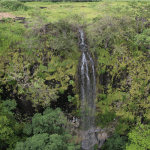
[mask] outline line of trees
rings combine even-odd
[[[98,2],[103,0],[19,0],[17,1],[26,2],[31,2],[29,1],[34,2],[42,1],[45,2]]]
[[[41,1],[41,2],[55,2],[56,3],[56,2],[62,2],[62,1],[69,2],[70,1],[70,2],[98,2],[103,0],[16,0],[25,3],[25,2],[38,2],[38,1]],[[8,1],[8,0],[0,0],[0,1]],[[10,1],[10,0],[9,1]]]
[[[66,2],[70,2],[68,1],[73,2],[98,2],[103,0],[15,0],[17,1],[25,3],[26,2],[35,2],[39,1],[44,2],[55,2],[53,3],[65,1]],[[11,1],[13,0],[0,0],[2,2],[7,1],[5,2]],[[21,4],[20,3],[20,5],[21,5]]]

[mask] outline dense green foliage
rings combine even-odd
[[[12,110],[16,108],[16,102],[13,100],[14,101],[8,100],[5,101],[0,103],[0,146],[1,146],[0,148],[8,146],[7,150],[13,150],[15,147],[17,142],[25,140],[27,137],[23,132],[24,125],[23,123],[19,123],[14,119]]]
[[[136,126],[137,118],[143,116],[140,114],[143,114],[145,118],[143,118],[148,124],[149,120],[149,75],[148,73],[150,69],[148,64],[149,52],[149,42],[148,44],[149,36],[149,28],[145,28],[146,24],[149,23],[148,18],[148,14],[149,4],[145,3],[141,6],[136,3],[129,3],[129,8],[128,13],[133,11],[132,17],[129,17],[124,14],[120,18],[115,14],[102,17],[98,20],[94,22],[96,23],[88,28],[87,27],[88,42],[90,45],[90,49],[97,53],[98,57],[97,60],[99,64],[97,68],[98,75],[106,75],[109,77],[105,77],[106,83],[102,85],[102,81],[98,78],[97,78],[101,84],[97,86],[100,92],[97,96],[98,100],[99,112],[97,112],[97,116],[96,121],[102,128],[111,123],[114,117],[118,119],[118,123],[115,129],[117,133],[121,134],[125,134],[130,133],[129,131]],[[144,146],[138,142],[136,145],[142,149],[148,148],[148,145]],[[130,87],[127,83],[127,76],[130,81]],[[112,12],[113,7],[107,7],[111,9]],[[126,11],[122,9],[122,14]],[[133,17],[137,17],[137,20],[133,19]],[[124,75],[128,72],[128,76]],[[107,90],[103,88],[107,86]],[[131,137],[130,139],[132,142],[133,140]],[[136,143],[130,145],[131,147]],[[145,11],[145,13],[141,12]],[[142,121],[142,119],[139,120]]]
[[[17,10],[19,8],[20,9],[24,9],[25,11],[29,9],[31,9],[25,6],[21,3],[19,2],[25,2],[23,3],[28,2],[33,2],[37,1],[48,2],[60,2],[64,1],[69,2],[67,1],[74,2],[98,2],[103,0],[1,0],[4,7],[8,7],[12,10]],[[8,1],[11,1],[12,3],[11,2],[9,6]]]
[[[102,148],[102,149],[107,150],[125,150],[126,148],[127,137],[124,136],[120,137],[120,135],[116,133],[114,133],[112,137],[109,139],[107,139],[105,144]]]
[[[0,1],[0,6],[4,8],[9,9],[11,11],[18,11],[20,9],[24,11],[26,11],[30,9],[32,9],[32,7],[25,6],[23,3],[16,1],[2,1],[1,3]]]
[[[148,48],[149,51],[150,48],[150,44],[149,46],[150,38],[150,29],[145,29],[142,33],[135,36],[135,44],[141,47]],[[147,49],[143,49],[146,50],[147,52]]]
[[[141,150],[150,149],[150,125],[144,125],[139,122],[138,122],[137,126],[129,133],[128,132],[129,138],[129,139],[131,142],[131,144],[127,144],[126,146],[126,150],[140,149]]]
[[[24,131],[27,135],[32,135],[33,133],[33,136],[28,138],[25,142],[21,142],[17,143],[15,150],[25,150],[23,149],[29,150],[33,149],[34,150],[36,149],[41,150],[41,149],[46,150],[75,150],[77,147],[79,150],[80,145],[75,146],[74,143],[70,143],[67,141],[73,137],[67,132],[69,131],[64,131],[64,129],[60,126],[64,124],[65,124],[67,120],[66,119],[60,109],[61,108],[58,108],[54,110],[49,107],[47,107],[43,113],[43,115],[39,114],[41,113],[37,113],[33,116],[32,120],[32,124],[26,124]]]
[[[55,101],[59,98],[58,94],[64,94],[70,84],[73,88],[74,98],[69,92],[67,99],[70,106],[77,106],[72,110],[71,114],[77,116],[81,116],[81,112],[80,108],[81,102],[79,99],[78,60],[81,54],[78,47],[79,36],[77,31],[81,26],[85,32],[85,40],[88,44],[88,48],[96,63],[96,90],[97,94],[96,101],[97,110],[95,115],[96,117],[96,125],[102,128],[109,125],[113,125],[114,118],[116,118],[115,133],[112,138],[108,139],[105,145],[108,149],[125,149],[125,144],[127,150],[134,149],[150,149],[149,140],[150,110],[149,79],[150,81],[149,72],[150,68],[149,64],[150,50],[149,10],[150,6],[149,2],[130,2],[123,6],[112,2],[108,3],[102,3],[101,7],[97,4],[91,4],[88,8],[95,10],[99,13],[96,18],[94,18],[92,23],[88,24],[88,22],[93,16],[89,19],[85,19],[85,15],[71,14],[65,18],[59,18],[59,21],[52,23],[45,27],[44,24],[49,23],[45,14],[37,7],[31,9],[25,4],[18,2],[0,2],[0,8],[11,11],[28,10],[28,14],[33,22],[28,24],[29,28],[25,28],[22,24],[6,19],[4,23],[0,23],[0,84],[1,88],[0,91],[3,96],[4,92],[2,88],[8,91],[12,91],[11,96],[15,94],[20,96],[20,100],[25,103],[28,100],[32,102],[35,107],[39,105],[46,108],[42,116],[39,112],[33,116],[32,124],[16,122],[14,116],[16,104],[12,97],[10,100],[5,99],[1,102],[0,123],[0,141],[4,146],[9,145],[9,149],[20,149],[20,145],[24,149],[31,149],[32,144],[34,149],[59,149],[61,148],[70,150],[76,148],[75,144],[68,142],[72,137],[61,126],[66,124],[66,120],[59,109],[53,110],[49,108],[51,101]],[[72,8],[71,4],[67,5],[63,4],[58,7],[64,9]],[[46,80],[53,84],[53,87],[45,84]],[[125,135],[129,137],[129,144],[126,137],[121,137],[118,135]],[[141,124],[137,124],[139,117]],[[102,8],[103,14],[99,12]],[[53,4],[54,11],[56,6]],[[54,83],[54,80],[59,82]],[[26,100],[23,97],[26,96]]]

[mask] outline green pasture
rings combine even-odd
[[[32,22],[28,25],[33,28],[36,26],[41,27],[43,23],[44,24],[52,22],[52,23],[56,22],[61,19],[69,18],[68,21],[71,22],[77,20],[77,21],[80,25],[85,24],[83,23],[89,24],[93,22],[93,19],[97,19],[102,17],[106,15],[115,15],[120,17],[125,14],[131,16],[134,11],[136,11],[136,8],[133,8],[127,4],[131,3],[133,2],[117,2],[113,1],[109,2],[102,1],[98,2],[61,2],[57,3],[49,2],[28,2],[22,3],[13,1],[6,2],[8,1],[3,1],[1,2],[0,3],[0,13],[5,13],[7,12],[17,17],[23,17],[28,18],[27,21],[31,21]],[[25,30],[25,27],[17,22],[11,24],[7,23],[0,24],[0,26],[7,28],[5,31],[1,29],[1,37],[4,33],[6,37],[7,36],[3,44],[3,49],[6,45],[6,48],[9,47],[9,44],[19,41],[24,38],[23,34],[18,35],[20,34],[17,33],[12,31],[16,28],[22,30],[20,31]],[[37,19],[37,15],[41,16],[42,22],[42,23]],[[40,7],[48,7],[45,9],[40,9]],[[144,2],[139,2],[138,5],[140,5]],[[13,32],[13,38],[11,35]],[[37,12],[37,14],[33,13]],[[13,40],[12,42],[10,41]]]

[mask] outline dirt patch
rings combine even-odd
[[[2,20],[2,17],[6,17],[7,19],[7,17],[11,18],[15,18],[15,16],[8,13],[0,13],[0,20]]]

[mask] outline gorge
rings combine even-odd
[[[86,49],[86,45],[84,43],[84,38],[83,31],[79,29],[79,31],[81,35],[81,41],[80,45],[82,52],[82,57],[81,74],[81,86],[80,84],[82,107],[82,127],[83,133],[82,138],[83,139],[81,148],[83,148],[86,150],[87,150],[93,146],[94,145],[95,145],[92,135],[95,133],[89,132],[89,129],[92,127],[94,127],[94,118],[95,108],[96,108],[94,103],[95,97],[95,83],[96,85],[95,78],[94,69],[94,65],[93,61],[88,52]],[[90,77],[90,69],[94,70],[93,71],[92,75]],[[86,131],[86,133],[84,133],[85,129]],[[90,68],[91,67],[93,68]],[[87,138],[84,138],[85,137]]]
[[[147,138],[141,134],[147,134],[150,117],[149,105],[150,97],[150,81],[149,72],[150,68],[149,61],[150,52],[149,48],[150,24],[148,11],[145,14],[145,21],[139,18],[135,19],[136,16],[133,12],[137,3],[122,3],[121,10],[117,5],[119,4],[111,2],[111,6],[107,3],[102,2],[100,3],[88,3],[73,5],[75,4],[48,4],[44,10],[44,5],[39,8],[30,8],[29,15],[24,18],[25,14],[19,17],[19,14],[16,19],[0,20],[0,42],[3,42],[0,60],[1,82],[0,86],[1,96],[1,105],[5,103],[5,107],[11,108],[14,113],[14,124],[11,125],[13,130],[16,129],[14,125],[16,121],[20,126],[24,123],[29,123],[27,127],[33,126],[33,129],[37,127],[53,139],[56,134],[58,129],[62,127],[69,130],[69,135],[73,137],[69,140],[62,134],[56,136],[64,140],[62,144],[61,139],[45,144],[44,135],[40,142],[42,132],[36,135],[31,131],[31,135],[26,137],[28,140],[24,139],[24,146],[37,145],[30,142],[35,136],[43,146],[54,146],[55,150],[59,150],[62,145],[64,145],[63,150],[71,149],[78,150],[113,150],[118,150],[118,147],[123,150],[128,142],[126,139],[122,141],[122,137],[130,138],[132,143],[127,150],[131,149],[132,145],[137,149],[150,148],[145,142]],[[76,8],[80,10],[86,8],[93,16],[89,15],[87,12],[82,14],[69,13],[68,17],[63,18],[65,12],[71,11]],[[51,128],[54,124],[57,128],[45,131],[41,129],[41,125],[46,130],[46,124],[43,125],[42,118]],[[139,3],[136,7],[144,10],[149,10],[149,5],[147,3],[141,4]],[[135,132],[131,131],[139,126],[140,121],[143,127],[143,133],[139,133],[139,129]],[[23,133],[23,125],[19,133],[15,132],[18,137]],[[44,113],[46,107],[51,109],[48,115]],[[55,116],[55,122],[49,119],[46,115],[53,119],[51,116]],[[62,118],[63,114],[67,119],[66,123]],[[117,16],[120,9],[122,12],[121,16]],[[34,124],[33,118],[37,118],[37,123]],[[15,137],[12,133],[9,141]],[[143,140],[141,143],[138,140],[141,136]],[[138,141],[140,145],[135,144],[134,141]],[[53,17],[52,12],[58,14]],[[41,120],[37,116],[41,114]],[[0,125],[5,127],[5,124],[1,123]],[[21,138],[17,141],[21,144]],[[71,122],[71,129],[68,123]],[[17,104],[16,108],[13,102]],[[3,147],[9,144],[5,143]],[[59,107],[62,112],[58,111]],[[47,15],[45,11],[49,11]],[[9,4],[14,5],[15,3]]]

